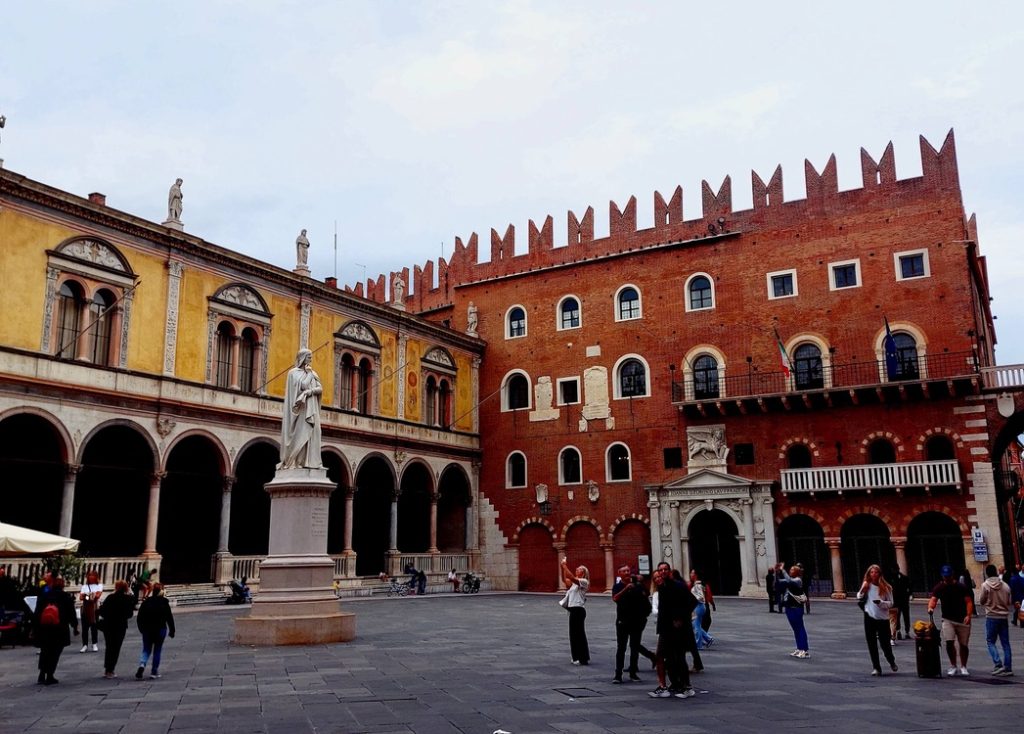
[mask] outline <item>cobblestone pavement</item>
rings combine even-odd
[[[612,685],[614,644],[612,603],[607,595],[592,595],[588,601],[587,629],[593,657],[590,667],[570,665],[566,615],[551,594],[440,594],[423,597],[353,600],[344,605],[357,614],[357,641],[340,645],[259,649],[229,644],[236,607],[178,612],[178,636],[166,644],[161,680],[134,680],[140,635],[132,627],[122,653],[118,680],[102,679],[102,653],[79,654],[77,644],[66,649],[57,672],[61,684],[44,688],[35,684],[37,656],[32,648],[0,649],[0,731],[151,732],[394,732],[491,734],[497,730],[518,734],[537,732],[750,732],[802,730],[881,734],[913,731],[1018,730],[1024,708],[1024,632],[1014,627],[1010,633],[1021,671],[1020,678],[994,679],[983,638],[983,619],[973,628],[970,678],[917,679],[912,642],[896,646],[900,672],[872,678],[858,608],[851,602],[816,601],[807,622],[812,657],[806,661],[790,658],[794,641],[784,616],[767,613],[765,601],[721,598],[711,631],[718,641],[703,655],[707,672],[693,678],[700,695],[689,699],[651,699],[646,693],[656,685],[653,673],[642,660],[642,684]],[[913,617],[923,617],[923,605],[915,604]],[[646,643],[653,647],[653,629],[647,630]]]

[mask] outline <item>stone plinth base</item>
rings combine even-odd
[[[309,277],[311,276],[311,272],[309,268],[304,266],[300,265],[293,269],[293,272],[300,276]]]
[[[170,220],[170,219],[163,222],[163,226],[179,231],[183,231],[183,223],[178,220]]]
[[[331,614],[297,615],[262,617],[253,616],[257,610],[253,608],[253,614],[235,619],[235,634],[234,641],[239,644],[259,646],[271,646],[317,644],[345,642],[355,639],[356,633],[356,623],[355,614],[338,611]]]

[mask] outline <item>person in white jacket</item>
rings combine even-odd
[[[986,639],[988,650],[994,664],[993,675],[1001,677],[1013,677],[1011,647],[1009,642],[1008,621],[1012,607],[1010,587],[1000,579],[996,567],[990,564],[986,568],[986,579],[982,586],[979,602],[986,610]],[[1003,655],[1001,660],[996,645],[997,636],[1001,644]]]
[[[872,665],[871,676],[881,676],[881,670],[878,651],[879,645],[893,672],[897,672],[898,668],[892,649],[889,622],[889,610],[893,604],[892,586],[884,579],[879,565],[873,564],[867,569],[860,589],[857,594],[857,598],[864,612],[864,630]]]

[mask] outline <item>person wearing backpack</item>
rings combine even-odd
[[[38,597],[33,618],[33,636],[40,651],[38,666],[39,673],[37,683],[45,685],[53,685],[59,682],[54,675],[63,649],[71,643],[71,629],[77,637],[79,630],[73,598],[64,591],[65,583],[63,577],[57,576],[52,579],[48,586]]]

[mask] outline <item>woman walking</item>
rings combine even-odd
[[[33,620],[33,634],[40,651],[38,663],[38,683],[48,685],[58,684],[54,674],[64,647],[70,646],[71,638],[70,630],[73,629],[75,637],[80,633],[73,598],[64,591],[65,583],[62,577],[58,576],[53,578],[38,597]]]
[[[98,630],[96,622],[99,603],[103,593],[103,586],[99,581],[98,573],[94,570],[88,572],[86,576],[86,583],[80,588],[79,597],[81,604],[81,631],[83,644],[80,653],[86,653],[89,649],[89,633],[91,629],[92,636],[92,652],[98,652]]]
[[[788,574],[782,569],[783,604],[787,618],[794,633],[796,648],[790,655],[796,658],[805,659],[810,657],[808,639],[804,621],[804,604],[806,600],[801,577],[802,572],[800,568],[794,565],[790,569]]]
[[[691,592],[696,599],[697,603],[692,621],[692,625],[697,649],[704,649],[714,644],[714,639],[707,631],[704,625],[704,618],[707,611],[707,601],[703,583],[697,571],[693,569],[690,574],[691,584]]]
[[[878,652],[879,645],[893,672],[897,672],[898,668],[892,650],[889,619],[889,611],[893,604],[892,586],[884,579],[879,565],[873,563],[867,570],[857,596],[858,601],[864,612],[864,630],[872,666],[871,676],[881,676],[881,670]]]
[[[137,618],[137,625],[142,635],[143,647],[135,677],[142,680],[147,663],[152,653],[152,665],[150,677],[154,679],[160,678],[159,668],[161,660],[162,648],[166,636],[175,637],[175,629],[173,617],[169,603],[162,593],[162,584],[154,583],[150,594],[140,606]]]
[[[562,576],[567,589],[567,607],[569,615],[569,635],[572,663],[576,665],[588,665],[590,660],[589,648],[585,628],[586,612],[585,608],[586,594],[589,589],[589,572],[587,568],[581,565],[576,568],[574,576],[568,565],[567,559],[563,558],[561,564]]]
[[[135,601],[133,595],[129,591],[129,584],[122,579],[115,582],[115,589],[114,593],[105,597],[98,610],[99,617],[102,621],[105,644],[104,667],[104,678],[111,679],[116,677],[115,670],[127,629],[127,622],[134,614]]]

